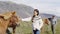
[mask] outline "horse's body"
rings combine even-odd
[[[8,26],[9,22],[9,20],[8,19],[10,18],[7,19],[4,18],[4,16],[0,15],[0,34],[6,34],[6,30]]]

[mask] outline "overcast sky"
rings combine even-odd
[[[55,15],[60,16],[60,0],[0,0],[1,1],[10,1],[14,2],[18,4],[25,4],[34,8],[35,8],[39,9],[40,13],[44,13],[55,14]]]

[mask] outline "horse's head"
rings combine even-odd
[[[16,12],[11,12],[12,15],[10,19],[11,23],[16,23],[14,24],[20,25],[20,21],[18,15],[17,17]]]
[[[43,20],[45,24],[49,25],[49,20],[47,18]]]

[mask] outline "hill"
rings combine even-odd
[[[33,10],[35,9],[31,7],[23,4],[17,4],[10,1],[5,1],[7,2],[1,1],[0,2],[0,13],[2,13],[10,11],[16,11],[17,12],[17,16],[18,15],[22,18],[26,18],[32,16],[33,14]],[[40,13],[40,17],[41,16],[44,18],[48,18],[52,16],[52,14]]]

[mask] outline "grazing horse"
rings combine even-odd
[[[44,34],[46,26],[48,28],[48,26],[50,22],[48,19],[49,18],[45,18],[44,20],[43,18],[44,25],[41,29],[42,34]],[[49,29],[47,29],[47,30],[48,30]]]
[[[6,34],[6,30],[8,26],[10,20],[9,20],[12,15],[12,14],[9,13],[10,16],[6,18],[5,19],[6,15],[2,15],[1,13],[0,17],[0,34]]]
[[[14,28],[13,29],[13,34],[15,34],[15,30],[17,25],[19,25],[18,21],[19,22],[18,16],[17,18],[16,13],[17,12],[12,12],[11,11],[12,15],[9,20],[10,20],[10,24],[9,22],[8,27]],[[7,34],[9,30],[7,28]]]

